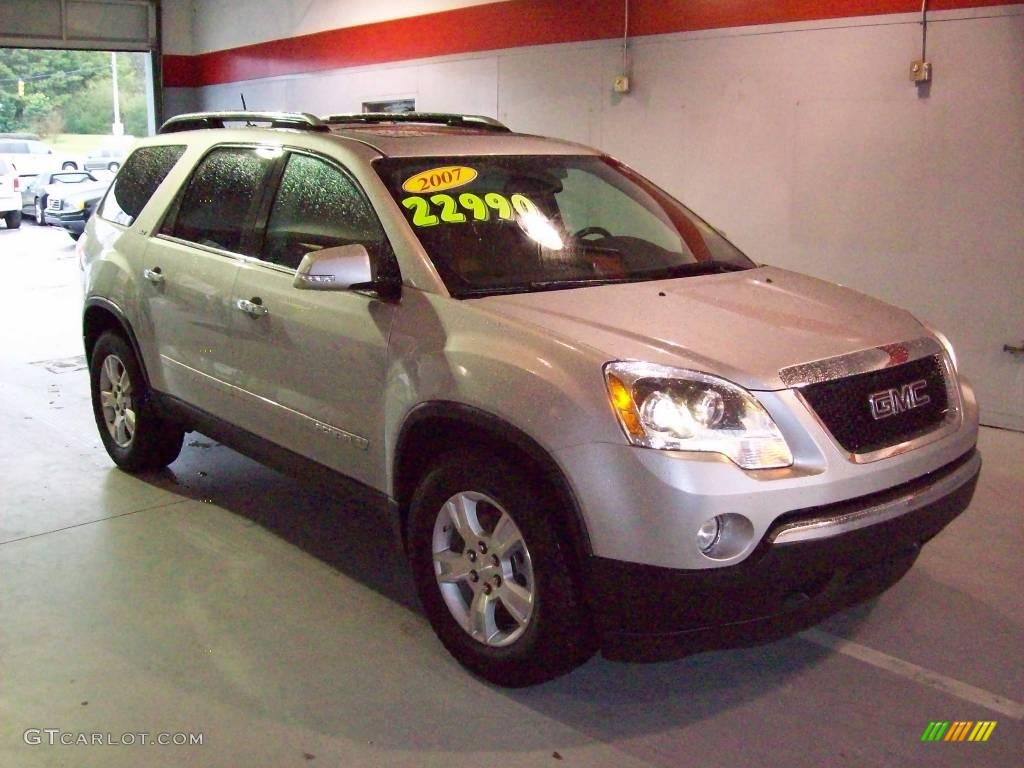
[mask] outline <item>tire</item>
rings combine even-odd
[[[17,229],[20,227],[22,219],[22,212],[19,210],[14,210],[5,214],[4,218],[8,229]]]
[[[138,472],[164,468],[179,456],[185,434],[180,426],[159,416],[133,350],[121,336],[111,330],[102,334],[95,344],[90,360],[90,378],[93,410],[100,436],[109,455],[118,466],[127,471]]]
[[[38,226],[46,226],[45,216],[46,200],[45,196],[41,198],[36,198],[34,208],[35,212],[34,216],[35,222]]]
[[[120,168],[120,163],[116,162],[110,162],[107,167],[111,172],[115,172]]]
[[[420,482],[411,502],[408,536],[409,557],[421,604],[439,639],[455,659],[472,672],[494,684],[507,687],[523,687],[556,678],[588,660],[597,646],[570,564],[569,549],[553,523],[554,509],[543,486],[505,462],[478,451],[459,450],[442,457]]]
[[[62,164],[62,170],[77,170],[77,164],[71,161],[67,161]]]

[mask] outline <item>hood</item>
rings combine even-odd
[[[70,184],[48,185],[46,191],[48,196],[66,201],[85,202],[98,199],[103,196],[110,184],[110,180],[101,180],[99,181]]]
[[[764,267],[727,274],[480,298],[472,302],[484,310],[540,328],[576,344],[584,344],[612,360],[638,360],[713,373],[753,390],[784,389],[779,369],[925,335],[924,327],[905,311],[841,286],[781,269]]]

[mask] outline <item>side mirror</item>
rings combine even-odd
[[[354,288],[371,288],[373,278],[369,253],[361,243],[328,248],[308,253],[304,256],[297,270],[293,284],[298,289],[326,291],[345,291]]]

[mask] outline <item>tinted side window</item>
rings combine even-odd
[[[158,186],[168,174],[185,150],[184,145],[166,146],[145,147],[137,150],[128,158],[121,173],[117,176],[99,212],[100,217],[129,227],[141,212]]]
[[[241,253],[246,231],[265,185],[267,174],[274,162],[270,156],[258,154],[253,148],[223,147],[210,152],[197,167],[183,195],[175,221],[166,223],[162,232],[188,241]]]
[[[301,154],[293,154],[289,159],[270,214],[260,257],[264,260],[295,269],[306,253],[334,246],[357,243],[365,245],[374,261],[380,256],[385,237],[377,216],[361,191],[351,179],[339,169],[319,159]]]

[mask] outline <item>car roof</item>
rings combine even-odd
[[[265,138],[280,139],[281,134],[307,133],[311,137],[339,139],[359,144],[387,157],[439,157],[495,155],[600,155],[595,149],[571,142],[514,132],[492,118],[444,113],[424,113],[331,115],[322,119],[306,113],[209,112],[180,115],[167,121],[160,130],[161,135],[186,131],[231,130],[231,139],[236,140],[241,130],[255,139],[262,132]],[[259,127],[260,122],[271,127]]]
[[[382,155],[390,157],[508,155],[564,155],[599,154],[596,150],[574,143],[532,135],[509,132],[497,133],[481,129],[414,124],[410,125],[384,125],[332,127],[331,133],[340,137],[361,142],[372,147]]]

